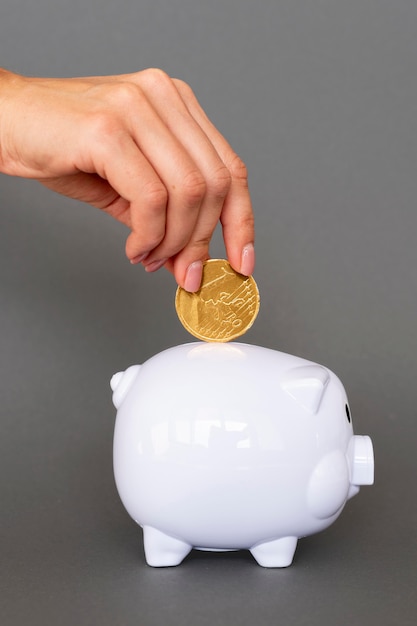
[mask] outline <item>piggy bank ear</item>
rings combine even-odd
[[[314,364],[296,367],[288,371],[281,380],[281,387],[302,406],[313,414],[317,413],[320,406],[321,401],[330,378],[329,373],[324,367]]]
[[[119,408],[132,385],[135,378],[140,369],[141,365],[134,365],[123,371],[119,372],[113,375],[110,382],[111,389],[113,390],[113,394],[112,399],[114,405],[117,409]]]

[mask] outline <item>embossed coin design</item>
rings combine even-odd
[[[178,316],[185,329],[199,339],[211,342],[227,342],[244,334],[252,325],[259,311],[260,301],[259,293],[255,280],[250,276],[241,275],[234,270],[226,260],[220,259],[212,259],[204,262],[202,283],[199,291],[191,293],[178,286],[176,294],[175,305]]]

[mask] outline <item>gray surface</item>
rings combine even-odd
[[[349,502],[336,524],[324,533],[300,541],[293,567],[286,570],[263,570],[245,553],[222,555],[193,553],[179,569],[153,570],[144,564],[140,533],[120,504],[112,478],[112,437],[114,414],[107,382],[113,372],[190,338],[178,323],[173,307],[175,286],[169,274],[147,275],[124,259],[125,229],[94,210],[56,196],[32,182],[0,177],[0,393],[1,403],[0,484],[1,625],[179,625],[328,624],[416,624],[417,524],[416,316],[417,306],[416,115],[417,4],[414,0],[280,1],[110,0],[2,0],[0,12],[0,64],[23,73],[46,75],[106,74],[159,66],[191,83],[205,109],[248,164],[257,224],[257,277],[262,297],[261,313],[245,340],[317,360],[338,373],[348,390],[357,434],[371,434],[376,450],[376,484]],[[223,255],[219,237],[212,252]]]

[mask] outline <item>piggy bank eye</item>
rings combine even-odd
[[[346,403],[345,408],[346,414],[348,422],[351,423],[351,417],[349,408],[347,404]]]

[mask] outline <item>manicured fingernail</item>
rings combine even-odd
[[[245,246],[242,251],[240,273],[247,276],[252,274],[254,270],[255,264],[255,254],[254,245],[251,243]]]
[[[139,263],[143,261],[148,255],[148,253],[144,253],[139,255],[138,255],[130,260],[130,263],[134,265]]]
[[[189,292],[196,292],[200,288],[202,277],[203,264],[202,261],[195,261],[189,265],[186,274],[184,284],[184,289]]]
[[[145,266],[146,273],[147,272],[154,272],[161,268],[166,262],[167,262],[168,258],[164,258],[164,259],[154,261]]]

